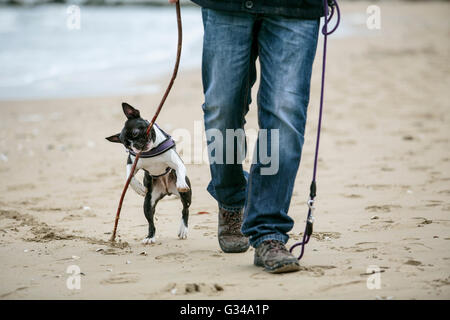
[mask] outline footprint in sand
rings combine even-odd
[[[216,296],[224,291],[224,286],[216,283],[211,284],[205,283],[185,283],[183,284],[171,283],[162,290],[165,292],[169,292],[173,295],[187,295],[191,294],[200,293],[205,294],[209,296]]]
[[[433,221],[423,217],[415,217],[412,219],[423,220],[421,221],[416,225],[419,227],[423,227],[425,225],[433,223]]]
[[[101,250],[96,251],[99,252],[104,255],[119,255],[126,254],[123,251],[115,248],[104,248],[106,249],[101,248]]]
[[[111,284],[120,284],[135,283],[139,281],[139,277],[138,274],[134,273],[127,273],[123,272],[116,275],[113,275],[108,278],[101,281],[100,283],[104,285]]]
[[[443,286],[449,286],[450,284],[450,277],[448,277],[444,279],[438,279],[432,280],[431,285],[436,288],[439,288]]]
[[[183,253],[168,253],[166,254],[160,255],[155,257],[156,260],[159,260],[167,262],[173,261],[182,262],[187,258],[187,255]]]
[[[423,264],[421,262],[416,260],[411,259],[407,261],[403,264],[415,266],[419,266]]]
[[[321,277],[325,275],[325,271],[328,270],[336,268],[336,266],[330,265],[316,265],[314,266],[308,266],[310,267],[302,266],[300,268],[300,272],[307,272],[312,273],[312,276],[317,277]]]
[[[391,209],[398,209],[402,207],[399,205],[391,205],[387,204],[389,205],[376,205],[368,206],[364,209],[370,212],[383,212],[388,213],[386,212],[391,212]]]
[[[62,218],[61,221],[75,221],[84,219],[79,215],[75,214],[69,214],[69,215]]]
[[[379,250],[375,247],[371,247],[369,248],[356,248],[352,251],[355,252],[361,252],[371,251],[375,251]]]
[[[379,250],[375,247],[368,247],[364,248],[360,246],[362,245],[369,244],[373,245],[375,243],[369,242],[365,242],[363,243],[359,243],[354,246],[346,247],[340,247],[340,250],[338,251],[351,252],[363,252],[372,251],[376,251]]]
[[[207,237],[212,236],[213,236],[217,233],[213,232],[207,232],[203,233],[203,236]]]
[[[427,202],[426,207],[434,207],[441,206],[443,203],[443,201],[439,200],[427,200],[428,204]]]
[[[268,276],[266,272],[262,273],[264,272],[256,272],[258,273],[254,273],[250,275],[250,278],[258,280],[263,280],[268,279]]]
[[[203,250],[199,249],[201,250],[194,250],[189,252],[189,255],[198,255],[201,257],[205,255],[207,255],[213,257],[223,257],[223,256],[220,251],[208,250]]]
[[[361,229],[363,229],[375,231],[391,229],[400,224],[398,223],[396,223],[392,220],[379,220],[379,218],[375,219],[372,219],[371,223],[369,224],[365,224],[360,226]]]
[[[352,199],[363,198],[363,196],[358,194],[341,194],[343,197]]]

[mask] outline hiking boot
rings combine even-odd
[[[237,211],[239,212],[228,211],[219,207],[218,230],[218,236],[219,244],[222,250],[226,253],[239,253],[247,251],[249,247],[249,242],[248,238],[243,235],[241,231],[242,224],[243,218],[243,210]]]
[[[299,271],[300,267],[297,258],[292,255],[286,248],[284,244],[280,241],[276,240],[265,240],[255,249],[254,262],[256,266],[264,267],[264,270],[271,273],[279,273]]]

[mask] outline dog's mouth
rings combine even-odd
[[[137,153],[142,152],[146,152],[151,150],[151,142],[147,142],[143,147],[136,148],[133,143],[131,148],[133,151],[133,152]]]

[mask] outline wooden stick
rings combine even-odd
[[[178,72],[180,61],[182,46],[182,25],[180,7],[179,1],[176,1],[177,28],[178,26],[178,40],[176,61],[171,79],[163,97],[148,127],[146,133],[148,137],[153,126],[168,96],[173,85]],[[110,241],[113,242],[115,241],[118,223],[124,198],[131,180],[134,176],[137,163],[141,155],[142,150],[136,156],[129,175],[127,179],[123,190],[120,199],[116,215],[114,227],[112,235]]]

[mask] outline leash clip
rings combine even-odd
[[[315,219],[314,218],[314,212],[316,208],[315,208],[314,204],[315,200],[311,198],[310,198],[307,203],[308,206],[310,210],[310,214],[308,215],[307,222],[311,224],[313,224]]]
[[[308,201],[308,205],[309,209],[306,226],[305,230],[305,234],[307,235],[309,242],[309,237],[311,236],[313,232],[314,216],[315,207],[314,204],[314,199],[312,198],[311,197]]]
[[[315,209],[315,208],[314,204],[315,200],[310,198],[307,203],[308,206],[311,211],[314,211]]]

